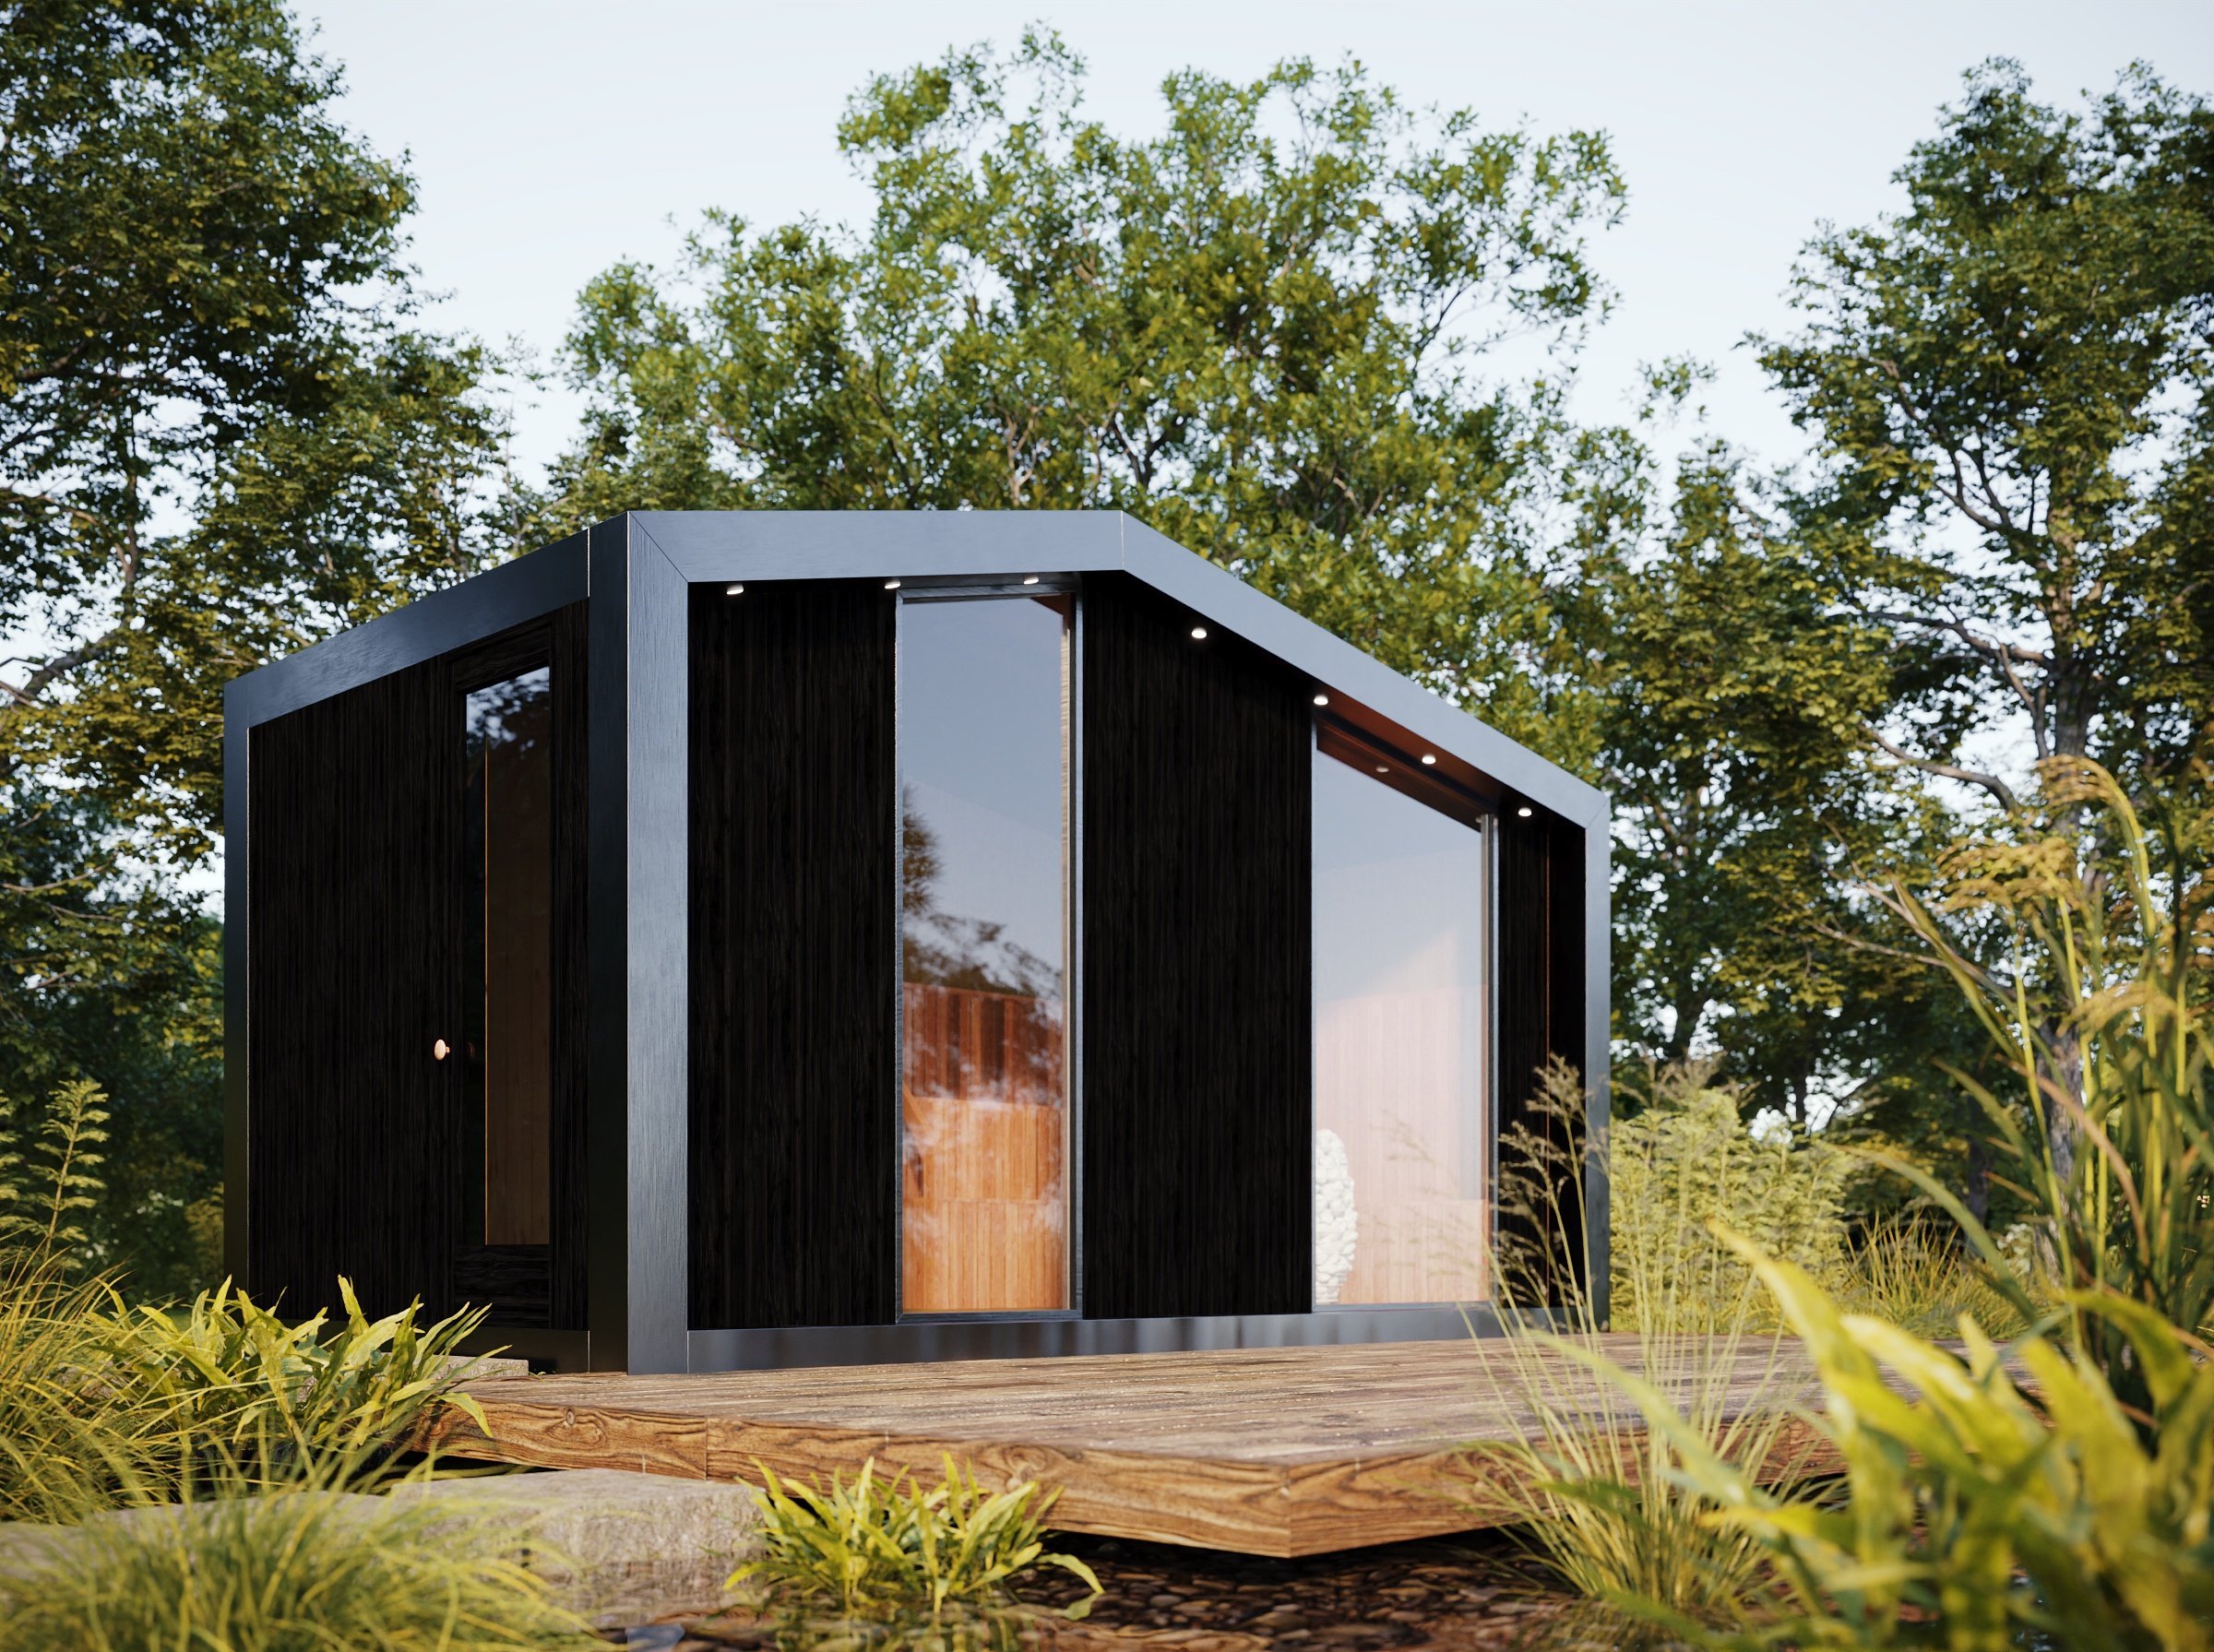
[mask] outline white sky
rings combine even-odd
[[[437,320],[552,360],[582,283],[617,258],[667,259],[703,208],[718,205],[764,225],[803,216],[859,221],[868,199],[836,151],[833,127],[847,97],[873,72],[898,70],[982,39],[1011,46],[1027,20],[1052,21],[1090,63],[1089,108],[1121,133],[1158,130],[1161,76],[1184,65],[1246,79],[1281,55],[1356,56],[1413,104],[1473,105],[1490,125],[1608,131],[1631,190],[1628,218],[1596,247],[1620,307],[1584,357],[1581,412],[1594,420],[1625,413],[1638,362],[1688,351],[1715,362],[1722,374],[1705,399],[1716,429],[1771,461],[1795,453],[1797,439],[1737,340],[1787,322],[1781,296],[1793,254],[1823,219],[1863,223],[1896,201],[1888,178],[1970,64],[1995,53],[2020,58],[2049,99],[2110,88],[2116,69],[2140,56],[2185,89],[2214,91],[2214,7],[2158,0],[2018,0],[2012,4],[1751,5],[1694,0],[1640,5],[1208,3],[1090,5],[952,0],[928,5],[532,0],[299,0],[319,51],[346,67],[345,117],[382,150],[410,152],[422,187],[413,253],[428,287],[447,292]],[[528,472],[559,451],[572,432],[576,403],[559,388],[518,411],[518,449]]]

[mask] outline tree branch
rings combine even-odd
[[[1982,788],[1990,792],[2009,814],[2018,813],[2018,800],[2009,788],[1994,776],[1913,755],[1886,737],[1871,725],[1863,725],[1863,731],[1870,739],[1901,764],[1933,775]]]

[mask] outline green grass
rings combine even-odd
[[[763,1466],[763,1487],[755,1496],[762,1514],[763,1554],[732,1574],[729,1587],[754,1590],[765,1603],[788,1608],[829,1609],[850,1617],[915,1613],[935,1620],[952,1609],[991,1607],[1007,1602],[1010,1585],[1034,1566],[1065,1569],[1099,1594],[1099,1582],[1082,1560],[1043,1549],[1043,1516],[1056,1495],[1025,1480],[996,1493],[984,1492],[973,1474],[946,1457],[941,1485],[924,1492],[910,1475],[881,1476],[870,1458],[851,1483],[835,1474],[823,1488],[786,1483]],[[1089,1609],[1089,1597],[1068,1609],[1067,1616],[1081,1617]]]
[[[339,1492],[354,1476],[341,1456],[327,1456],[284,1490],[268,1491],[261,1453],[249,1471],[226,1467],[195,1475],[182,1506],[93,1519],[78,1529],[66,1551],[25,1575],[0,1579],[0,1652],[336,1652],[339,1648],[403,1652],[548,1652],[601,1646],[579,1618],[553,1602],[542,1582],[506,1554],[502,1534],[442,1507]]]

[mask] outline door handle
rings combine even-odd
[[[443,1062],[450,1052],[450,1046],[442,1037],[434,1040],[433,1054],[435,1061]]]

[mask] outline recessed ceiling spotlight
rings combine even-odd
[[[745,587],[741,583],[732,583],[726,587],[725,596],[735,596],[743,594]]]
[[[1377,764],[1375,767],[1375,772],[1379,774],[1388,773],[1388,766],[1384,764]]]
[[[885,582],[884,588],[887,590],[898,590],[900,587],[901,581],[895,578]]]
[[[1522,805],[1518,807],[1517,814],[1518,817],[1527,818],[1531,817],[1532,810],[1529,805]]]
[[[1317,707],[1327,707],[1329,700],[1327,694],[1315,694],[1313,698],[1313,703]]]
[[[1030,576],[1024,578],[1021,583],[1026,586],[1035,585],[1040,582],[1040,576]]]
[[[1425,766],[1434,766],[1437,760],[1434,755],[1424,754],[1420,761]]]
[[[1194,626],[1189,634],[1194,640],[1204,640],[1208,634],[1205,626]]]

